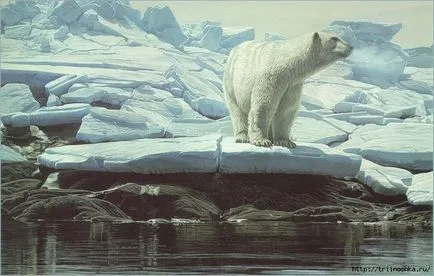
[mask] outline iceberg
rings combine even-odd
[[[229,49],[229,50],[235,47],[243,42],[256,39],[255,38],[255,29],[251,27],[223,27],[222,29],[223,31],[221,43],[220,45],[224,48]]]
[[[420,47],[408,49],[404,50],[409,54],[409,60],[408,58],[407,66],[411,67],[426,68],[433,68],[434,66],[434,59],[433,46],[429,47]]]
[[[162,40],[171,44],[177,48],[180,48],[187,39],[170,8],[166,6],[155,6],[147,9],[144,14],[142,19],[141,26],[146,32],[153,34],[160,38]]]
[[[352,44],[355,48],[352,54],[345,60],[351,65],[353,73],[352,79],[376,85],[385,88],[395,86],[404,70],[409,56],[400,46],[390,41],[393,37],[402,27],[402,23],[391,24],[363,21],[332,21],[324,31],[333,33]]]
[[[54,16],[60,21],[67,24],[70,24],[74,22],[83,14],[83,10],[80,7],[75,0],[62,0],[64,1],[60,1],[50,14],[52,16]]]
[[[223,33],[223,31],[222,27],[218,26],[207,26],[204,30],[204,34],[200,41],[199,40],[199,45],[200,47],[208,49],[212,51],[218,51],[221,47],[220,45]]]

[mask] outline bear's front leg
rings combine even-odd
[[[291,129],[299,108],[302,90],[302,85],[297,85],[288,90],[283,96],[275,114],[272,124],[273,138],[273,144],[277,146],[281,146],[291,148],[295,148],[296,144],[291,140],[290,135]]]
[[[279,95],[272,94],[268,91],[255,90],[252,94],[251,106],[248,119],[248,133],[249,139],[251,144],[262,147],[271,147],[273,143],[268,136],[268,131],[271,125],[272,119],[277,108],[280,99]]]

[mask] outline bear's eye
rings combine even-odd
[[[337,45],[338,43],[338,39],[333,39],[332,37],[331,42],[332,43],[330,43],[332,48],[334,49]]]

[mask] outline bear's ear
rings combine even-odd
[[[320,37],[318,32],[315,32],[313,36],[313,40],[315,41],[319,41],[320,39]]]

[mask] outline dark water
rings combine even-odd
[[[401,268],[404,264],[411,269],[420,267],[431,270],[412,275],[432,275],[433,249],[432,230],[425,230],[402,224],[380,224],[374,225],[348,224],[332,224],[275,222],[245,223],[148,224],[67,223],[59,224],[25,224],[2,221],[1,262],[2,274],[92,274],[96,273],[125,274],[193,274],[197,273],[224,274],[222,273],[309,275],[315,274],[328,275],[353,275],[358,273],[352,271],[352,266],[364,269],[383,269],[383,273],[364,273],[364,275],[405,275],[409,273],[386,273],[387,268]]]

